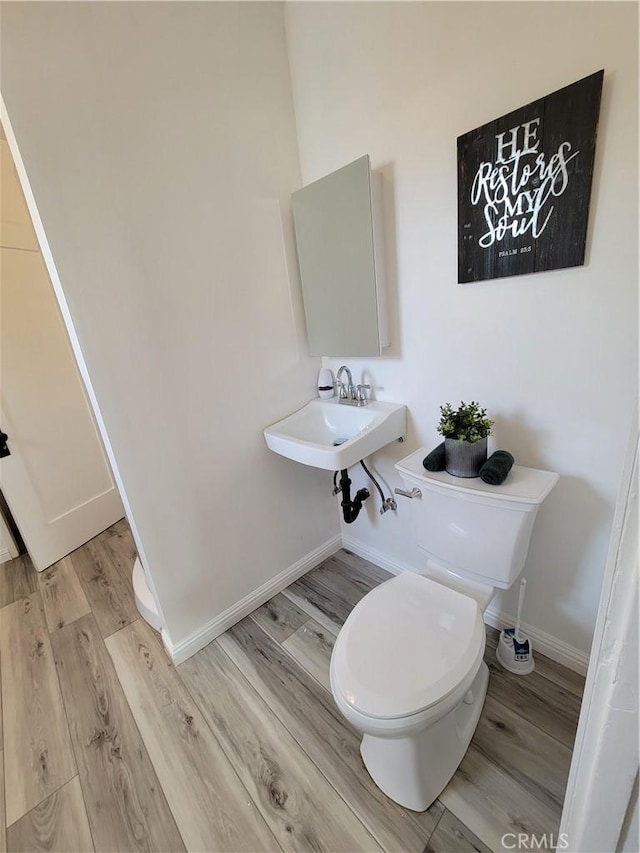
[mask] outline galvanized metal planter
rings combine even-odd
[[[480,469],[487,459],[487,437],[472,443],[467,441],[450,438],[445,438],[445,467],[447,472],[454,476],[464,478],[471,478],[479,476]]]

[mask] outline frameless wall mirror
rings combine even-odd
[[[384,272],[382,217],[382,176],[371,171],[369,155],[365,156],[295,192],[292,197],[293,212],[310,354],[318,356],[377,356],[389,343]]]

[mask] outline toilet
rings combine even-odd
[[[361,755],[371,778],[386,795],[406,808],[421,812],[431,805],[453,776],[467,749],[479,719],[487,689],[489,673],[483,658],[485,639],[483,613],[497,589],[510,588],[524,567],[537,511],[560,477],[554,473],[515,465],[503,485],[495,487],[484,484],[479,478],[460,479],[443,472],[427,472],[421,463],[428,451],[422,448],[395,465],[406,485],[418,547],[428,556],[424,573],[405,572],[371,590],[353,609],[339,633],[331,656],[330,679],[335,703],[346,719],[362,734]]]

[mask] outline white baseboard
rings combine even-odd
[[[589,655],[557,638],[542,631],[529,624],[521,622],[522,631],[530,638],[534,649],[553,660],[582,675],[586,674],[589,661]],[[347,549],[393,574],[399,574],[406,571],[416,572],[415,568],[392,558],[382,552],[370,547],[347,535],[342,535],[342,547]],[[485,623],[500,630],[515,624],[515,616],[501,611],[494,611],[489,608],[484,615]]]
[[[398,574],[408,571],[416,572],[415,568],[359,541],[348,535],[337,535],[315,550],[265,583],[183,640],[173,644],[166,630],[162,631],[163,644],[174,664],[182,663],[217,637],[289,585],[343,547],[393,574]],[[522,630],[531,639],[534,650],[583,675],[587,672],[589,658],[588,654],[522,621]],[[500,630],[515,623],[514,615],[500,611],[494,611],[489,608],[484,615],[485,623]]]
[[[394,575],[400,574],[406,571],[416,572],[415,568],[385,554],[364,544],[348,535],[342,534],[342,547],[373,563],[379,567],[384,569]]]
[[[165,648],[173,663],[177,665],[185,661],[221,634],[282,590],[336,552],[342,545],[341,535],[337,535],[274,577],[184,639],[176,643],[172,642],[166,630],[162,629],[162,637]]]

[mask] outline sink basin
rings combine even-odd
[[[404,436],[406,425],[406,406],[387,402],[371,401],[365,406],[359,407],[340,404],[336,397],[329,400],[314,399],[298,411],[264,430],[267,445],[273,451],[292,460],[314,467],[335,471],[348,468],[392,441]]]

